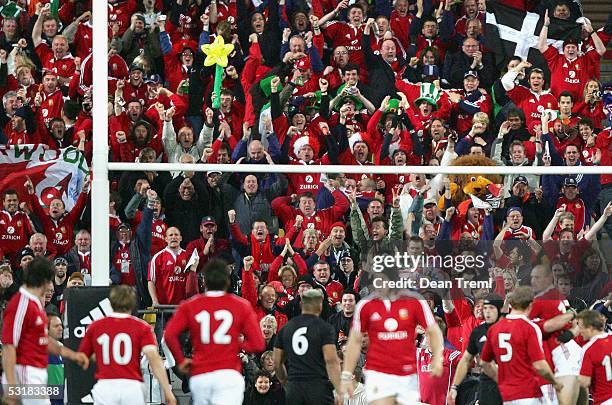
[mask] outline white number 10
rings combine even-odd
[[[606,374],[606,380],[608,381],[612,381],[612,366],[611,357],[610,355],[606,355],[603,359],[602,364],[604,366]]]

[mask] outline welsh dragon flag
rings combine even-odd
[[[58,198],[62,199],[68,211],[72,209],[80,193],[85,178],[90,172],[84,156],[79,150],[73,147],[57,150],[51,150],[45,145],[13,145],[13,146],[0,146],[0,192],[9,189],[16,189],[22,201],[26,195],[25,184],[27,176],[31,179],[38,197],[43,207],[47,207],[52,199]]]

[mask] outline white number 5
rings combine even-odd
[[[499,336],[499,348],[502,349],[506,350],[506,354],[501,355],[500,357],[500,361],[503,362],[509,362],[512,358],[512,347],[509,341],[511,337],[511,333],[500,333]]]

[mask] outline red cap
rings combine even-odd
[[[294,68],[302,70],[307,70],[312,68],[311,63],[309,57],[303,57],[295,62],[294,67]]]
[[[338,221],[334,223],[333,223],[330,228],[330,232],[333,228],[337,227],[341,227],[346,233],[346,225],[342,222]]]

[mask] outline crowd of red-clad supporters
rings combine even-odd
[[[201,270],[213,257],[229,262],[233,291],[250,301],[260,320],[267,351],[241,355],[247,386],[246,403],[283,402],[271,352],[276,336],[288,320],[300,314],[301,295],[310,288],[321,289],[325,296],[322,317],[333,325],[339,350],[346,344],[356,303],[374,289],[367,269],[368,247],[396,243],[416,258],[447,254],[456,258],[486,258],[462,272],[447,266],[419,266],[419,277],[441,281],[458,276],[477,281],[491,281],[489,288],[452,288],[450,294],[421,290],[446,333],[446,373],[443,383],[426,375],[428,364],[419,364],[422,402],[437,404],[459,387],[458,403],[471,403],[475,384],[450,387],[459,359],[479,354],[483,342],[472,342],[471,332],[498,319],[486,319],[482,305],[493,291],[505,299],[517,286],[530,285],[535,293],[553,299],[566,297],[562,307],[530,317],[551,320],[570,309],[594,308],[612,322],[612,304],[609,249],[605,247],[612,234],[612,176],[578,173],[571,175],[455,176],[406,174],[368,175],[367,166],[394,165],[610,166],[612,88],[599,83],[601,59],[612,33],[610,25],[595,27],[583,20],[581,38],[565,40],[560,50],[547,43],[548,24],[580,17],[580,5],[566,0],[498,2],[542,15],[544,23],[537,46],[548,64],[541,69],[518,57],[500,62],[485,44],[485,1],[336,1],[108,0],[109,138],[110,161],[313,165],[311,174],[191,172],[115,172],[111,174],[111,283],[134,286],[140,308],[158,304],[176,304],[205,289]],[[10,145],[42,143],[54,149],[75,146],[91,159],[91,1],[61,0],[58,7],[43,1],[2,1],[0,42],[1,144]],[[56,313],[64,312],[63,289],[91,283],[88,181],[69,213],[59,198],[42,207],[29,180],[24,179],[25,195],[9,189],[2,190],[0,287],[5,301],[13,297],[24,279],[23,269],[32,258],[44,255],[54,260],[56,275],[45,304]],[[224,70],[221,94],[212,95],[215,67],[205,67],[201,47],[219,36],[235,47]],[[320,174],[316,166],[329,164],[360,165],[364,175]],[[551,357],[564,324],[547,331]],[[418,362],[432,360],[425,344],[419,350]],[[565,384],[577,392],[577,380]]]

